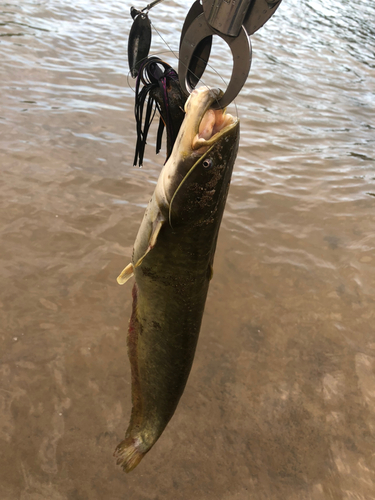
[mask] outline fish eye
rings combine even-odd
[[[206,158],[203,162],[203,167],[206,169],[210,169],[212,166],[212,160]]]

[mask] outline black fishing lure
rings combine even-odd
[[[151,29],[151,24],[147,13],[143,13],[131,6],[131,15],[134,21],[130,31],[128,42],[128,61],[131,74],[133,78],[136,78],[138,74],[140,66],[147,58],[150,50],[152,34]]]
[[[159,111],[160,117],[156,145],[156,153],[160,152],[164,128],[166,128],[167,138],[167,160],[171,152],[180,127],[184,117],[184,105],[186,98],[182,92],[178,80],[178,76],[172,67],[157,57],[153,56],[144,61],[140,66],[136,82],[135,95],[135,113],[137,136],[137,140],[134,161],[134,165],[142,166],[146,142],[149,129],[157,109]]]

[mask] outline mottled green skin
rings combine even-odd
[[[173,414],[183,392],[192,364],[202,319],[209,284],[212,274],[212,267],[218,234],[226,200],[239,141],[239,122],[233,128],[223,135],[195,165],[185,177],[172,200],[171,205],[159,206],[154,193],[141,224],[134,248],[132,261],[134,266],[147,250],[156,211],[166,219],[155,244],[135,271],[135,276],[133,313],[130,323],[128,343],[132,372],[132,394],[133,406],[131,420],[124,440],[117,449],[118,461],[126,471],[132,470],[160,436]],[[131,458],[130,448],[136,449],[136,453],[143,454],[136,459]],[[209,169],[203,167],[205,160],[212,162]]]

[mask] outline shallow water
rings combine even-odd
[[[238,500],[375,499],[375,334],[374,329],[375,105],[374,4],[366,1],[284,0],[274,17],[253,38],[253,63],[249,79],[236,103],[241,122],[241,143],[217,249],[214,270],[194,366],[179,408],[160,440],[135,471],[126,476],[114,463],[112,452],[123,436],[130,414],[130,373],[126,350],[126,331],[131,305],[131,286],[118,287],[116,277],[128,262],[138,227],[165,158],[154,154],[155,125],[143,169],[132,168],[135,140],[133,80],[127,78],[127,36],[131,22],[128,4],[118,1],[25,0],[0,3],[0,63],[1,269],[0,495],[2,500],[202,499]],[[190,2],[174,3],[168,0],[153,9],[150,16],[163,39],[154,31],[152,51],[176,66],[179,33]],[[223,86],[215,68],[228,79],[231,65],[228,49],[218,42],[203,83]]]

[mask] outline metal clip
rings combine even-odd
[[[245,29],[241,26],[239,33],[236,37],[223,34],[210,26],[207,21],[198,1],[193,5],[194,11],[187,16],[182,32],[180,44],[179,65],[178,71],[180,84],[183,90],[186,94],[190,94],[203,73],[208,61],[208,57],[211,49],[212,36],[216,35],[223,39],[228,45],[231,51],[233,59],[233,68],[231,78],[228,86],[222,97],[216,104],[216,108],[223,108],[230,104],[238,94],[245,83],[249,73],[251,64],[251,45]],[[199,11],[200,6],[200,13],[196,18],[195,16]]]
[[[245,16],[252,0],[203,0],[203,7],[208,24],[216,30],[226,35],[234,36],[238,36],[244,21]]]
[[[208,62],[211,49],[213,34],[220,37],[229,45],[233,59],[233,68],[231,78],[226,91],[218,102],[217,107],[225,107],[236,97],[244,85],[250,70],[252,53],[250,41],[248,37],[265,24],[279,6],[282,0],[202,0],[203,6],[196,0],[186,18],[182,31],[180,42],[179,67],[178,71],[180,84],[186,94],[190,94],[203,74]]]

